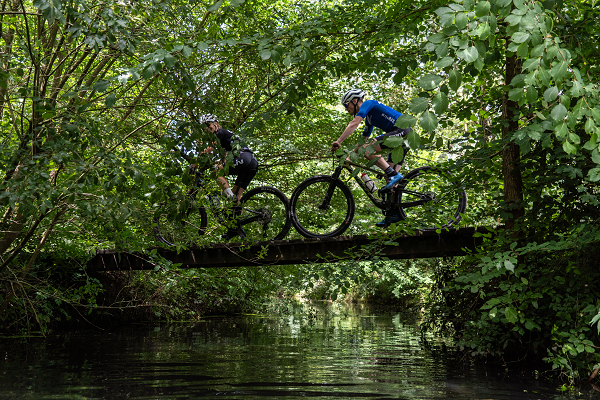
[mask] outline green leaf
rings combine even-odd
[[[429,74],[419,79],[420,80],[418,82],[419,86],[425,90],[432,90],[438,87],[439,83],[443,80],[443,78],[437,75]]]
[[[398,146],[393,149],[392,152],[391,157],[392,155],[392,162],[397,163],[401,161],[404,155],[404,147],[402,146]]]
[[[398,128],[405,129],[414,126],[417,120],[417,118],[411,115],[404,114],[398,118],[395,123],[395,126],[400,127]]]
[[[106,107],[109,108],[113,107],[116,102],[116,97],[114,93],[111,93],[106,97],[105,102]]]
[[[416,149],[420,146],[420,142],[421,140],[419,136],[414,129],[409,132],[409,133],[406,138],[407,141],[411,149]]]
[[[478,17],[482,17],[488,14],[490,10],[491,6],[491,5],[489,1],[478,1],[475,8],[475,15]]]
[[[455,11],[452,9],[448,7],[441,7],[437,9],[436,8],[435,13],[439,16],[441,16],[447,14],[454,14]]]
[[[505,20],[509,25],[510,26],[514,26],[519,24],[522,18],[522,16],[513,14],[511,14],[505,18]]]
[[[557,138],[562,139],[566,137],[568,133],[568,129],[566,121],[555,127],[555,134]]]
[[[577,147],[573,145],[567,141],[566,141],[564,142],[563,143],[563,150],[568,154],[576,154],[577,152]]]
[[[518,101],[522,99],[524,94],[524,89],[522,88],[517,88],[510,90],[508,96],[509,99],[514,101]]]
[[[459,72],[455,70],[451,70],[449,74],[449,84],[450,88],[454,91],[457,91],[460,87],[462,83],[462,74]]]
[[[433,104],[434,110],[436,114],[440,114],[444,113],[447,109],[449,104],[448,98],[446,94],[440,91],[434,96],[433,100]]]
[[[187,46],[183,46],[182,50],[182,54],[185,58],[189,58],[191,56],[192,52],[192,48],[191,48]]]
[[[600,107],[599,109],[597,105],[596,107],[595,107],[591,109],[591,113],[593,118],[596,122],[598,124],[600,124]]]
[[[526,11],[528,10],[528,6],[526,5],[524,0],[513,0],[513,3],[519,10]]]
[[[435,47],[435,52],[438,57],[439,58],[446,57],[448,54],[448,41],[445,41]]]
[[[585,132],[590,134],[594,131],[595,125],[594,121],[592,118],[588,118],[586,121],[585,126]]]
[[[107,90],[110,85],[110,82],[106,80],[101,80],[97,82],[96,82],[93,87],[93,90],[97,92],[103,92]]]
[[[568,66],[567,62],[563,61],[561,61],[555,65],[552,69],[550,73],[555,80],[560,81],[568,72]]]
[[[427,111],[420,116],[419,123],[422,128],[427,132],[431,132],[435,130],[437,128],[438,122],[437,118],[433,112]]]
[[[412,99],[410,104],[409,105],[409,109],[412,113],[417,114],[418,114],[424,111],[428,108],[429,103],[429,99],[420,97],[417,97]]]
[[[408,68],[406,64],[403,63],[397,66],[397,71],[393,78],[393,81],[396,85],[400,85],[407,74],[408,70]]]
[[[276,63],[278,63],[281,59],[281,55],[277,50],[273,49],[270,53],[271,60]]]
[[[505,260],[504,263],[505,268],[510,271],[513,272],[514,272],[514,264],[509,260]]]
[[[457,13],[455,17],[455,25],[456,27],[459,31],[464,29],[468,24],[468,17],[466,13]]]
[[[476,47],[472,46],[467,48],[466,49],[457,51],[457,56],[462,59],[467,63],[471,63],[478,59],[479,55],[478,51],[477,51]]]
[[[543,96],[545,101],[549,103],[555,100],[558,96],[559,91],[557,86],[552,86],[545,90],[544,94]]]
[[[474,35],[478,36],[481,40],[485,39],[489,36],[490,32],[490,25],[487,23],[480,23],[475,30]]]
[[[538,98],[538,94],[537,89],[533,86],[529,85],[526,90],[526,94],[527,102],[531,104],[532,104],[536,102]]]
[[[147,67],[142,70],[142,77],[146,79],[150,79],[153,77],[154,73],[154,69],[152,65],[150,63]]]
[[[440,16],[440,25],[444,27],[448,27],[452,26],[454,19],[454,15],[452,14],[444,14]]]
[[[519,32],[515,32],[511,38],[512,42],[517,43],[523,43],[527,41],[530,37],[530,34],[525,32],[517,31]]]
[[[223,0],[219,0],[216,2],[207,9],[208,12],[213,12],[220,8],[223,3]]]
[[[505,312],[505,316],[510,323],[516,323],[518,320],[518,315],[516,311],[511,307],[506,307]]]
[[[286,67],[289,67],[291,65],[292,61],[290,55],[286,56],[283,62]]]
[[[525,328],[528,330],[533,330],[535,328],[535,324],[530,320],[527,320],[525,323]]]
[[[384,145],[391,148],[395,148],[402,145],[404,143],[404,139],[401,137],[395,136],[393,137],[388,137],[384,139]]]
[[[260,54],[261,59],[263,60],[267,60],[271,58],[271,50],[267,49],[264,49]]]
[[[523,64],[523,69],[526,70],[533,70],[537,68],[540,64],[541,60],[540,58],[529,58],[531,59],[527,59]]]
[[[437,149],[441,149],[444,145],[443,140],[443,138],[438,136],[436,140],[436,147]]]
[[[166,66],[170,68],[172,67],[176,64],[177,60],[177,59],[170,54],[167,54],[163,59],[164,62]]]
[[[588,179],[593,182],[597,182],[600,181],[600,168],[592,168],[588,173]],[[599,331],[600,329],[600,324],[599,326]]]
[[[553,119],[558,122],[562,121],[567,116],[568,112],[566,108],[563,104],[557,104],[552,110],[550,114]]]
[[[453,64],[454,60],[454,58],[452,57],[444,57],[436,62],[434,66],[435,68],[439,68],[442,69]]]
[[[431,35],[430,35],[427,40],[435,44],[439,44],[443,42],[447,36],[442,33],[438,33]]]

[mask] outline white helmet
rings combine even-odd
[[[344,94],[342,98],[342,105],[346,108],[351,101],[356,98],[361,99],[363,99],[365,95],[364,91],[360,89],[351,89]]]
[[[199,117],[199,120],[200,124],[213,123],[214,123],[218,122],[217,117],[211,114],[204,114]]]

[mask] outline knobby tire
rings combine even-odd
[[[340,235],[346,231],[353,220],[355,209],[354,199],[349,187],[340,180],[327,175],[320,175],[306,179],[294,190],[290,202],[292,226],[303,236],[307,238],[326,238]],[[327,194],[330,189],[334,189],[328,199]]]

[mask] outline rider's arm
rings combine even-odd
[[[343,141],[347,139],[358,127],[362,121],[363,119],[362,117],[358,116],[356,116],[348,125],[340,136],[332,145],[332,150],[336,150],[334,149],[336,143],[338,148],[339,147]]]

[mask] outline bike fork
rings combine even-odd
[[[327,190],[326,195],[322,203],[317,207],[322,210],[329,208],[331,199],[333,195],[336,186],[335,181],[335,180],[339,179],[340,173],[341,175],[342,168],[338,166],[335,170],[333,174],[331,176],[333,179],[329,186]]]

